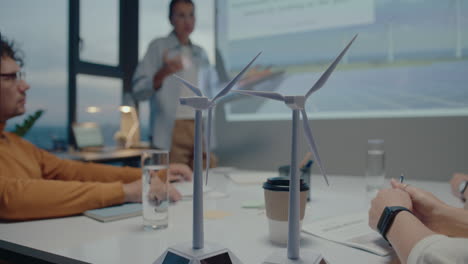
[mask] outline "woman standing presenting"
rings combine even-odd
[[[194,3],[190,0],[171,0],[169,8],[169,19],[173,29],[168,36],[154,39],[150,44],[144,57],[137,67],[133,79],[133,91],[135,100],[150,100],[150,120],[151,142],[154,147],[164,149],[170,149],[170,156],[171,162],[178,162],[193,166],[194,115],[194,109],[179,104],[179,98],[194,95],[191,91],[181,85],[179,81],[168,77],[175,73],[179,76],[198,86],[199,80],[199,72],[205,69],[209,69],[209,62],[206,52],[200,47],[192,43],[189,37],[194,29],[195,24]],[[217,74],[210,74],[210,83],[217,83]],[[210,164],[216,167],[216,159],[212,154]]]

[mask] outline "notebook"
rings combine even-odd
[[[142,203],[125,203],[125,204],[114,206],[97,209],[90,210],[83,212],[84,215],[101,222],[106,222],[118,220],[142,215]]]

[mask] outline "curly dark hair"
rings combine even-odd
[[[0,33],[0,63],[3,58],[10,58],[14,60],[21,66],[23,66],[23,55],[21,51],[17,49],[15,43],[12,41],[10,41],[6,38]]]
[[[173,11],[175,4],[180,3],[178,2],[184,3],[191,4],[194,8],[195,6],[192,0],[171,0],[169,7],[169,19],[170,21],[173,15]]]

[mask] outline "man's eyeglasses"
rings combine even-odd
[[[25,72],[19,71],[21,72],[9,73],[0,73],[1,80],[2,79],[8,81],[18,81],[25,80],[26,75]]]

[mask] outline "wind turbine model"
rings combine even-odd
[[[288,221],[288,238],[287,259],[281,257],[281,254],[274,254],[274,259],[269,258],[268,263],[314,263],[317,257],[317,253],[306,253],[305,258],[300,259],[299,251],[300,245],[300,194],[299,190],[300,186],[300,178],[297,172],[297,146],[299,115],[301,111],[304,130],[308,143],[314,155],[321,172],[328,186],[328,180],[316,146],[304,107],[307,99],[310,95],[321,88],[325,83],[353,42],[357,36],[356,34],[354,37],[313,86],[305,95],[295,96],[284,96],[278,93],[273,92],[234,90],[232,92],[268,98],[284,102],[288,107],[292,109],[292,137],[291,148],[290,181]]]
[[[193,179],[194,183],[193,192],[193,236],[192,247],[187,243],[174,246],[170,248],[161,256],[157,259],[155,263],[181,263],[194,264],[201,263],[202,259],[206,263],[241,263],[239,259],[236,257],[227,249],[215,244],[210,244],[205,247],[204,243],[203,220],[203,183],[202,174],[203,170],[202,165],[202,110],[208,110],[208,114],[207,137],[206,141],[207,149],[207,172],[206,176],[208,181],[210,133],[211,128],[212,108],[216,105],[215,101],[227,94],[262,52],[259,52],[246,67],[233,79],[211,100],[202,93],[200,89],[181,78],[175,75],[182,83],[197,95],[193,97],[186,97],[180,98],[180,103],[191,107],[195,109],[195,131],[194,154],[194,175]],[[171,260],[177,260],[181,262],[165,262]],[[227,262],[229,258],[232,262]]]

